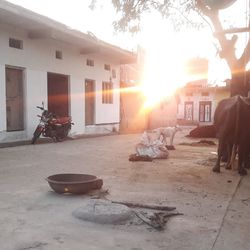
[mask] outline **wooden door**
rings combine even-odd
[[[12,68],[6,67],[6,113],[7,131],[19,131],[24,129],[24,118],[23,97],[23,71],[22,69]]]
[[[69,116],[69,89],[68,76],[66,75],[52,73],[48,73],[47,78],[48,101],[48,110],[56,115],[61,117],[65,116]]]
[[[94,125],[95,123],[94,114],[95,116],[95,82],[92,80],[86,80],[85,83],[85,125]]]

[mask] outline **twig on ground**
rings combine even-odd
[[[174,213],[160,212],[155,213],[149,217],[148,217],[140,212],[136,211],[133,211],[137,217],[143,221],[145,223],[157,230],[163,230],[170,217],[180,215],[184,215],[181,213],[177,213],[179,212]]]
[[[161,229],[163,228],[158,225],[154,225],[151,221],[150,219],[149,219],[141,213],[136,211],[133,211],[138,218],[148,225],[152,227],[157,230],[163,230]]]
[[[129,202],[113,201],[110,202],[115,203],[125,205],[129,207],[136,208],[136,207],[141,208],[152,209],[164,211],[172,211],[176,209],[176,207],[165,206],[149,204],[145,204]]]

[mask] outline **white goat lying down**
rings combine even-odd
[[[170,137],[170,144],[168,145],[173,146],[173,143],[174,137],[176,133],[176,132],[181,131],[183,130],[178,126],[174,126],[176,127],[160,127],[153,130],[157,135],[157,139],[162,141],[162,143],[167,145],[167,137]],[[161,138],[162,136],[162,139]]]
[[[152,140],[152,139],[146,131],[145,131],[142,136],[140,142],[141,143],[136,144],[135,148],[136,150],[136,155],[139,156],[148,156],[153,159],[164,159],[168,158],[169,154],[168,150],[167,149],[163,143],[159,140],[158,139]]]

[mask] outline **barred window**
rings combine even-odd
[[[56,50],[55,55],[56,58],[58,59],[62,59],[63,57],[62,51]]]
[[[90,59],[87,59],[86,64],[88,66],[92,66],[93,68],[94,64],[94,60]]]
[[[110,71],[111,70],[111,66],[109,64],[105,64],[104,67],[105,70]]]
[[[102,85],[102,103],[107,104],[112,104],[113,102],[113,83],[111,82],[103,82]]]
[[[9,47],[15,48],[18,49],[23,49],[23,41],[18,39],[10,38],[9,39]]]

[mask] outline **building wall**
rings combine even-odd
[[[108,131],[100,129],[102,124],[119,124],[119,91],[114,91],[113,100],[113,104],[102,104],[102,81],[110,81],[111,71],[104,70],[104,64],[110,64],[112,69],[116,69],[116,78],[112,79],[114,90],[119,88],[119,61],[111,61],[107,58],[101,58],[98,54],[84,55],[80,55],[80,49],[65,43],[50,39],[29,39],[25,30],[16,29],[9,26],[0,24],[0,112],[0,142],[14,140],[31,138],[36,125],[38,124],[38,118],[39,110],[35,108],[43,102],[47,108],[47,72],[69,75],[70,97],[70,114],[75,125],[72,128],[71,134],[77,134],[101,132]],[[25,130],[16,132],[6,132],[6,108],[5,85],[5,66],[19,67],[24,69],[24,108]],[[96,84],[95,117],[96,126],[91,126],[91,129],[85,127],[85,112],[84,87],[85,79],[89,79],[94,80]],[[19,39],[23,41],[23,49],[21,50],[9,47],[9,37]],[[55,50],[61,50],[63,54],[63,60],[55,59]],[[86,58],[94,59],[95,67],[90,67],[86,65]],[[102,126],[107,128],[107,125]]]
[[[149,125],[148,123],[149,129],[154,129],[159,127],[163,127],[174,126],[177,124],[177,104],[175,96],[171,96],[171,97],[161,101],[157,106],[153,107],[151,112],[149,116]]]
[[[121,109],[120,132],[123,133],[134,133],[143,132],[146,128],[147,130],[148,121],[148,117],[146,112],[144,108],[143,107],[145,101],[145,97],[144,96],[141,92],[137,91],[127,91],[126,92],[127,88],[124,88],[121,94]]]
[[[206,88],[202,89],[202,88],[193,89],[191,90],[187,88],[183,88],[179,93],[180,101],[179,101],[177,117],[179,123],[187,124],[200,125],[209,125],[213,124],[214,113],[219,101],[225,98],[229,97],[229,89],[225,88],[215,87],[213,88],[209,87],[211,88]],[[211,121],[209,122],[203,122],[199,121],[200,103],[201,102],[205,102],[210,100],[211,104]],[[185,102],[193,102],[193,120],[191,121],[186,121],[185,118]],[[203,96],[201,95],[205,92],[209,94],[208,96]],[[192,93],[192,95],[187,95],[187,93]]]

